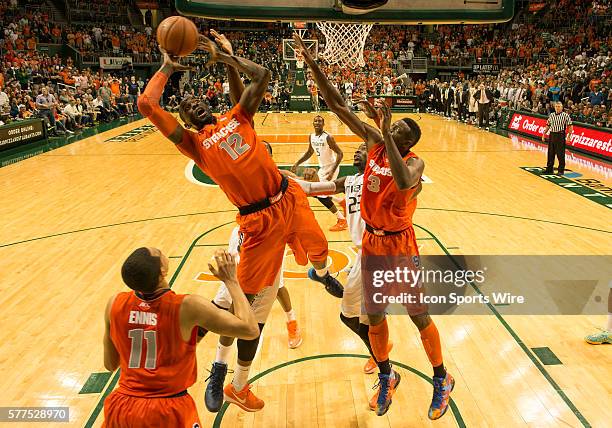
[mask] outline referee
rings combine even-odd
[[[563,104],[559,101],[554,103],[555,112],[549,115],[544,133],[541,140],[545,142],[547,133],[550,129],[550,140],[548,145],[546,174],[554,174],[554,165],[555,155],[557,156],[559,164],[558,167],[558,174],[563,176],[565,167],[565,156],[566,138],[570,139],[573,132],[572,122],[569,114],[563,112]]]

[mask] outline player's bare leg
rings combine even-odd
[[[289,348],[293,349],[299,347],[303,341],[300,330],[298,326],[296,316],[293,308],[288,290],[284,286],[278,289],[277,298],[287,317],[288,343]]]
[[[260,323],[260,334],[256,339],[250,340],[245,340],[239,339],[237,343],[238,351],[237,363],[234,372],[234,376],[232,382],[223,389],[223,395],[225,400],[236,405],[245,411],[250,412],[255,412],[261,410],[264,406],[264,402],[251,392],[251,386],[248,382],[249,375],[252,362],[255,356],[256,352],[264,325]],[[251,304],[257,295],[250,294],[247,297]]]

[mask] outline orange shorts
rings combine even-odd
[[[362,254],[361,258],[364,305],[367,313],[371,314],[384,312],[389,304],[382,298],[392,296],[406,299],[402,304],[410,316],[418,315],[427,312],[428,308],[427,304],[423,303],[423,296],[425,292],[423,285],[419,282],[415,284],[384,279],[382,275],[377,276],[376,272],[387,271],[394,272],[398,269],[415,271],[420,268],[420,261],[418,247],[413,227],[411,226],[398,234],[383,236],[378,236],[366,230],[362,240]],[[373,278],[378,278],[378,284]],[[402,281],[407,277],[402,276]]]
[[[149,398],[129,396],[114,390],[106,399],[104,403],[104,414],[105,420],[102,425],[103,428],[164,428],[168,427],[185,428],[197,428],[201,426],[195,403],[189,394],[174,398]]]
[[[288,188],[281,200],[275,204],[260,211],[243,216],[238,213],[236,221],[240,226],[240,232],[244,234],[243,241],[240,251],[240,262],[237,269],[238,281],[243,291],[247,294],[256,294],[264,288],[273,284],[276,276],[281,267],[285,252],[285,247],[287,243],[293,251],[296,262],[301,265],[306,265],[310,261],[326,261],[328,253],[328,243],[310,208],[306,194],[295,181],[289,180]]]

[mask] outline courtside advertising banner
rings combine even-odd
[[[567,147],[571,149],[572,147],[581,151],[612,161],[612,130],[594,129],[574,122],[572,136],[567,142]],[[523,112],[515,112],[512,117],[508,126],[508,130],[541,138],[546,127],[547,119],[542,117],[531,116]]]

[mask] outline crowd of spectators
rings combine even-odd
[[[35,53],[10,55],[4,58],[5,62],[0,64],[0,123],[31,118],[41,118],[46,121],[50,135],[71,134],[85,128],[101,122],[109,122],[120,117],[133,116],[136,112],[136,101],[146,83],[143,79],[126,75],[125,71],[112,74],[102,74],[93,72],[89,69],[77,70],[70,60],[64,60],[57,55],[53,57],[36,52]]]
[[[521,109],[546,114],[551,110],[551,101],[562,100],[575,120],[606,126],[610,126],[612,94],[612,13],[606,0],[562,0],[557,2],[548,1],[543,9],[532,15],[525,8],[512,23],[489,25],[378,26],[371,31],[364,50],[365,67],[357,69],[323,64],[324,72],[350,103],[362,98],[383,95],[417,95],[422,109],[470,121],[469,93],[464,111],[455,98],[456,94],[474,91],[483,83],[491,92],[491,121],[495,120],[505,108]],[[94,120],[108,120],[119,114],[130,114],[135,109],[135,99],[145,82],[137,79],[138,91],[129,88],[131,73],[122,72],[112,77],[88,70],[77,70],[70,58],[49,57],[36,50],[37,43],[66,43],[85,55],[132,56],[135,62],[156,62],[160,57],[152,26],[146,26],[142,31],[123,25],[93,23],[89,25],[61,25],[51,22],[44,10],[17,9],[15,0],[0,1],[0,19],[8,23],[0,33],[1,64],[0,69],[0,109],[3,120],[41,113],[35,102],[45,86],[58,103],[54,110],[61,113],[71,103],[60,100],[62,88]],[[291,29],[282,23],[246,24],[239,30],[230,23],[196,19],[201,33],[207,35],[210,28],[219,28],[230,40],[236,54],[264,65],[272,71],[272,78],[261,109],[287,110],[294,78],[294,63],[283,61],[283,39],[291,38]],[[229,85],[225,80],[225,67],[221,65],[204,66],[206,59],[197,55],[189,58],[195,68],[166,91],[163,100],[169,110],[175,109],[183,96],[190,95],[205,98],[213,108],[222,110],[229,107]],[[410,70],[410,61],[416,58],[428,58],[430,66],[449,66],[479,62],[498,64],[501,70],[497,76],[481,77],[472,75],[468,69],[446,73],[443,80],[425,81],[426,75],[411,74],[406,78],[399,77],[405,68]],[[308,72],[306,78],[315,109],[324,104]],[[115,89],[103,97],[95,115],[93,103],[106,85]],[[312,27],[304,37],[324,43],[324,37]],[[67,120],[67,131],[84,124]]]

